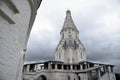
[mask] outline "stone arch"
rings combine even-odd
[[[47,80],[46,76],[45,75],[41,75],[36,79],[34,80]]]
[[[81,80],[81,78],[82,77],[78,76],[78,80]]]
[[[68,76],[68,80],[71,80],[70,76]]]

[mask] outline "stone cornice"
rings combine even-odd
[[[11,24],[15,24],[15,22],[6,14],[5,13],[5,12],[0,9],[0,15]]]
[[[11,11],[16,14],[17,13],[19,13],[19,11],[16,6],[12,1],[13,0],[3,0]],[[11,24],[15,24],[15,22],[10,18],[8,14],[5,14],[7,13],[3,11],[5,10],[0,9],[0,15]]]
[[[14,12],[12,13],[19,13],[19,11],[15,5],[11,0],[4,0],[7,4],[9,8]]]

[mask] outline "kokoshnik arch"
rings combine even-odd
[[[22,72],[24,56],[26,50],[26,46],[29,36],[33,23],[34,22],[37,11],[40,5],[42,0],[0,0],[0,80],[22,80]]]

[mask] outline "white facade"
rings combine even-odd
[[[116,80],[115,77],[114,69],[114,65],[105,64],[97,63],[86,61],[86,54],[85,49],[80,40],[79,39],[79,32],[76,27],[71,17],[71,12],[69,10],[66,12],[66,16],[65,21],[63,27],[61,31],[61,39],[56,49],[55,56],[55,61],[51,61],[41,62],[26,64],[24,65],[23,74],[23,79],[26,80]]]
[[[35,18],[37,9],[40,4],[41,0],[35,0],[37,1],[29,0],[0,0],[0,80],[21,80],[22,76],[22,72],[24,56],[26,50],[26,46],[30,32],[31,28]]]
[[[71,16],[71,12],[69,11],[70,10],[66,11],[66,16],[63,27],[60,34],[61,34],[61,39],[56,49],[55,56],[55,60],[57,61],[61,61],[65,63],[77,63],[81,61],[85,61],[86,59],[86,52],[84,47],[81,42],[79,38],[79,32],[76,27],[73,21]]]

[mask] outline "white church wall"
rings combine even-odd
[[[30,32],[30,30],[29,23],[32,15],[32,17],[35,17],[35,16],[31,14],[32,12],[30,8],[34,6],[31,6],[29,0],[0,0],[0,64],[0,80],[21,80],[22,74],[23,60],[26,49],[26,43],[29,36],[28,28]],[[35,13],[37,9],[35,9],[34,12]],[[33,18],[31,24],[34,20],[34,18]],[[37,4],[36,6],[38,6]],[[31,25],[32,27],[32,24]]]
[[[67,11],[66,12],[66,16],[64,24],[60,34],[61,34],[61,39],[57,47],[56,53],[55,56],[55,60],[60,61],[62,61],[66,63],[77,63],[83,60],[86,60],[85,56],[87,56],[82,54],[84,53],[86,54],[84,50],[83,51],[84,46],[82,44],[79,39],[79,35],[78,37],[79,33],[76,27],[77,26],[75,26],[71,16],[71,12],[69,10]],[[60,55],[62,54],[62,58],[59,58],[57,55],[61,54]],[[59,48],[61,48],[62,52],[60,52]],[[82,60],[81,58],[82,56]]]
[[[19,71],[21,72],[20,67],[19,69],[20,65],[19,67],[20,62],[23,62],[23,57],[21,60],[21,56],[22,58],[24,54],[23,50],[24,50],[23,46],[25,43],[26,38],[24,37],[26,37],[25,33],[26,35],[26,30],[29,24],[31,9],[28,1],[26,0],[12,0],[12,1],[16,6],[19,11],[19,13],[16,13],[16,14],[12,12],[10,8],[9,8],[5,2],[2,2],[4,3],[0,5],[0,9],[12,19],[15,23],[16,24],[10,24],[7,20],[0,16],[0,26],[1,24],[0,29],[0,57],[1,55],[0,60],[0,80],[17,80],[19,76]]]

